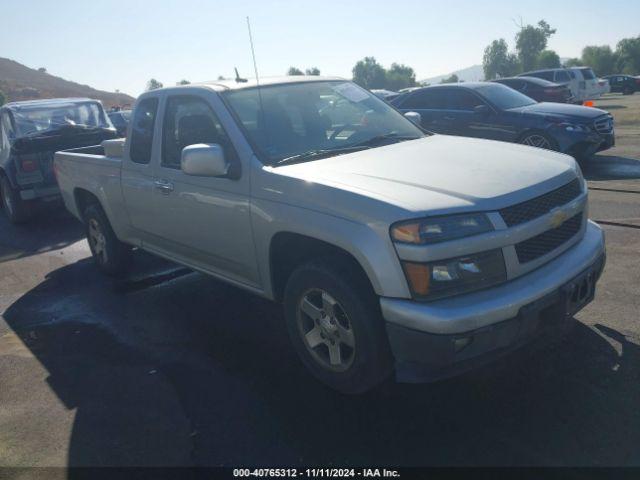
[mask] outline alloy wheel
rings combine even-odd
[[[549,140],[545,136],[536,134],[532,134],[524,138],[521,143],[529,146],[551,150],[552,148]]]
[[[318,364],[327,369],[340,372],[348,370],[354,362],[356,345],[354,332],[350,321],[345,311],[338,301],[327,292],[321,289],[314,288],[306,292],[302,296],[297,309],[297,317],[298,329],[307,350]]]
[[[108,257],[106,246],[106,239],[102,231],[102,229],[98,221],[93,218],[89,220],[89,229],[88,240],[95,256],[101,264],[106,264]]]

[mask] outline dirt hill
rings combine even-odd
[[[5,94],[7,102],[45,98],[86,97],[100,100],[106,108],[116,105],[132,104],[135,98],[122,93],[115,93],[102,91],[57,77],[44,72],[32,69],[12,60],[0,57],[0,89]]]

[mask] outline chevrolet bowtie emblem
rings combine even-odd
[[[550,224],[552,228],[557,228],[563,224],[568,218],[568,214],[563,211],[560,210],[553,213],[550,220]]]

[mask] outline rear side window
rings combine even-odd
[[[148,164],[151,159],[153,135],[158,106],[158,98],[149,98],[141,101],[135,109],[131,132],[130,157],[133,162],[143,164]]]
[[[570,77],[568,73],[566,71],[562,70],[556,72],[556,79],[554,79],[558,82],[566,82],[570,81]]]
[[[585,80],[591,80],[595,79],[595,75],[591,68],[585,68],[580,70]]]
[[[545,71],[541,72],[536,72],[528,75],[543,79],[550,81],[554,81],[554,72],[552,71]]]
[[[447,108],[447,91],[443,89],[435,88],[415,92],[408,97],[403,103],[401,107],[403,109],[430,109],[443,110]]]
[[[473,111],[475,107],[484,104],[476,95],[462,88],[449,90],[449,104],[448,109],[452,110],[469,111]]]

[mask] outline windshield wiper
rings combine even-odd
[[[314,159],[326,158],[331,156],[363,150],[370,148],[368,145],[353,145],[352,146],[330,149],[317,149],[290,156],[277,161],[272,165],[278,166],[290,163],[294,163]]]
[[[390,140],[397,142],[412,140],[418,139],[423,137],[418,136],[400,135],[396,133],[390,133],[388,134],[378,135],[361,142],[359,142],[351,146],[369,146],[369,147],[377,145],[381,143],[387,142]]]

